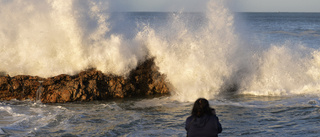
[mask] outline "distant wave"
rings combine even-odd
[[[307,31],[303,31],[298,33],[293,32],[281,31],[274,31],[268,33],[272,33],[285,34],[295,36],[307,36],[320,37],[320,32],[312,30],[305,30]]]

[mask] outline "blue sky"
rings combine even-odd
[[[250,12],[320,12],[320,0],[224,0],[228,2],[229,7],[232,11],[243,12],[243,11]],[[110,0],[110,9],[113,11],[185,11],[192,12],[205,11],[208,0]]]

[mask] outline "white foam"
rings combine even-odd
[[[155,63],[160,69],[160,71],[166,75],[169,81],[174,87],[173,97],[181,101],[188,101],[193,100],[199,97],[203,97],[212,98],[216,95],[226,79],[224,78],[229,77],[232,70],[232,66],[228,61],[231,54],[233,54],[236,44],[237,36],[233,34],[233,19],[228,10],[223,5],[223,1],[211,1],[208,6],[207,23],[202,28],[195,31],[191,31],[186,28],[185,21],[179,18],[174,16],[169,27],[165,28],[163,32],[159,32],[147,26],[137,35],[137,39],[141,40],[148,48],[151,55],[156,57]]]
[[[23,117],[27,115],[23,114],[20,114],[13,111],[12,107],[8,106],[0,106],[0,110],[3,111],[7,112],[9,114],[13,117]]]
[[[143,59],[145,55],[144,50],[134,44],[125,42],[120,36],[116,35],[108,34],[109,28],[107,20],[108,15],[105,9],[108,6],[105,1],[85,1],[63,0],[49,0],[45,1],[39,0],[22,1],[17,0],[11,1],[1,1],[0,6],[0,17],[3,23],[0,26],[0,43],[1,41],[0,58],[2,64],[0,71],[13,75],[25,74],[26,75],[36,75],[44,77],[52,76],[62,74],[73,74],[90,67],[94,67],[106,73],[111,73],[121,75],[126,75],[132,69],[136,67],[138,61]]]
[[[289,42],[285,42],[284,44],[278,45],[273,45],[267,50],[261,52],[263,53],[256,57],[258,60],[258,69],[253,73],[251,77],[251,81],[247,82],[245,86],[243,84],[241,93],[247,94],[260,95],[266,95],[279,96],[286,95],[309,94],[318,94],[316,93],[319,89],[319,79],[317,75],[319,66],[316,66],[316,58],[317,54],[311,52],[314,50],[306,48],[302,45]]]

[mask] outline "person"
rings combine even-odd
[[[204,98],[200,98],[195,101],[195,102],[190,116],[186,119],[186,123],[185,128],[187,132],[187,137],[217,137],[219,133],[223,132],[222,131],[222,127],[217,116],[216,117],[215,109],[211,108],[210,108],[208,100]]]

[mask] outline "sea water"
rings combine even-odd
[[[111,101],[87,102],[56,104],[39,104],[28,101],[16,101],[2,102],[0,108],[1,129],[0,134],[3,136],[186,136],[185,125],[185,119],[191,114],[192,103],[186,102],[171,101],[167,96],[162,98],[146,99],[135,99]],[[277,97],[260,97],[247,95],[247,96],[231,96],[210,101],[211,106],[215,108],[218,116],[223,127],[223,131],[219,136],[318,136],[320,133],[318,129],[320,121],[319,97],[309,96]]]
[[[63,74],[73,74],[90,67],[94,67],[104,72],[125,76],[141,62],[150,57],[156,57],[155,62],[161,73],[165,74],[172,87],[171,95],[158,98],[135,98],[105,101],[79,102],[60,104],[42,104],[38,102],[13,100],[0,102],[0,136],[185,136],[185,119],[190,115],[193,103],[198,97],[206,97],[215,109],[223,127],[223,131],[219,136],[319,136],[320,112],[319,108],[320,70],[320,54],[319,50],[320,36],[320,13],[233,13],[224,5],[222,0],[216,0],[208,1],[206,13],[193,13],[177,12],[173,13],[143,12],[122,12],[113,13],[108,11],[108,4],[103,1],[78,1],[66,0],[44,1],[40,0],[22,1],[12,1],[1,1],[0,8],[0,46],[1,74],[18,75],[37,75],[43,77],[48,77]]]

